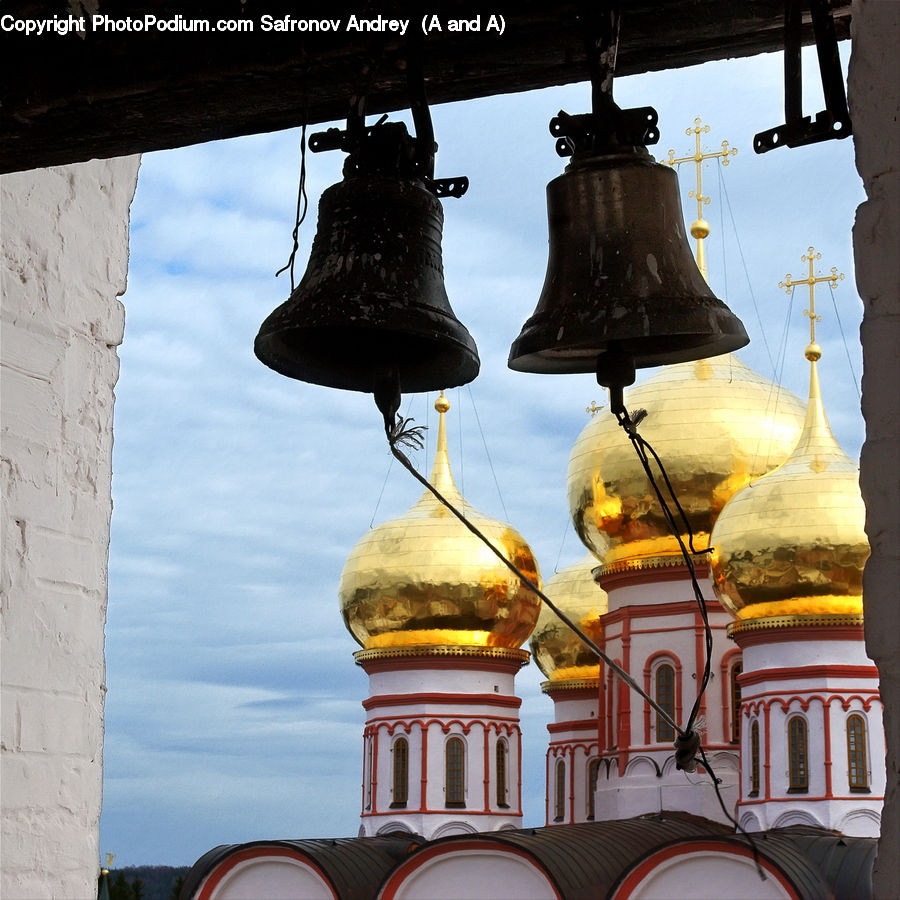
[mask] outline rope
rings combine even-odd
[[[723,226],[721,230],[721,245],[723,273],[724,295],[726,301],[729,297],[728,282],[727,259],[725,240],[725,230]],[[724,183],[722,172],[722,162],[720,157],[716,157],[717,171],[718,180],[721,187]],[[718,196],[720,212],[720,222],[724,222],[723,197],[721,189]]]
[[[744,834],[750,843],[759,875],[764,881],[766,877],[760,863],[758,851],[753,838],[726,809],[719,787],[720,782],[707,758],[698,733],[693,730],[702,697],[709,682],[712,647],[712,633],[709,626],[706,602],[698,583],[693,561],[678,531],[674,518],[653,477],[646,454],[650,453],[657,463],[671,497],[686,527],[691,553],[700,554],[693,546],[693,533],[684,510],[673,491],[669,478],[656,452],[637,432],[637,427],[646,415],[646,411],[640,409],[631,417],[623,407],[615,413],[619,423],[626,431],[649,478],[663,510],[664,515],[678,543],[689,572],[705,629],[706,661],[700,687],[686,727],[682,729],[662,706],[644,691],[630,675],[589,638],[523,573],[474,525],[459,511],[425,478],[417,471],[399,446],[421,449],[423,441],[423,427],[411,425],[412,419],[399,418],[386,430],[391,454],[472,533],[482,541],[502,563],[545,603],[576,635],[590,649],[627,685],[633,690],[676,732],[675,755],[677,767],[687,772],[695,771],[699,761],[712,780],[717,799],[724,814],[737,830]]]
[[[501,506],[503,509],[505,519],[509,518],[505,505],[499,483],[495,472],[485,436],[470,385],[466,385],[467,389],[481,436],[483,444],[491,472],[498,494]]]
[[[722,193],[728,206],[729,213],[749,291],[757,319],[761,337],[772,368],[773,376],[777,368],[769,346],[755,295],[753,289],[748,269],[729,198],[723,177],[719,168],[719,181]]]
[[[301,163],[295,223],[292,234],[293,246],[287,264],[275,273],[275,277],[289,269],[291,282],[291,293],[295,290],[294,267],[295,261],[299,246],[298,234],[300,228],[307,215],[309,204],[306,189],[306,137],[307,125],[305,121],[302,126],[300,147],[301,153]]]
[[[830,291],[836,317],[838,323],[847,359],[859,401],[861,402],[861,398],[858,378],[850,355],[848,346],[834,295],[834,290],[831,282],[827,282]]]
[[[663,464],[655,450],[636,430],[646,415],[646,410],[639,410],[630,416],[623,405],[614,411],[619,425],[623,427],[631,442],[654,491],[670,530],[677,542],[689,573],[694,594],[704,627],[706,657],[703,673],[694,702],[685,727],[678,730],[682,740],[682,747],[676,740],[676,760],[679,768],[693,771],[696,765],[691,763],[699,746],[699,736],[693,731],[702,699],[711,676],[711,658],[713,646],[712,633],[709,625],[707,605],[698,581],[692,556],[710,552],[710,548],[700,551],[693,546],[694,534],[686,514],[675,493]],[[688,537],[688,547],[684,542],[674,516],[657,483],[650,468],[648,453],[656,463]],[[684,755],[684,760],[679,759],[679,749]],[[682,760],[689,765],[681,765]]]
[[[393,463],[393,458],[388,459],[388,465],[384,479],[371,518],[369,528],[371,529],[374,525],[375,519],[389,478]],[[407,406],[407,416],[409,412],[414,398],[410,396]]]
[[[567,536],[569,521],[567,517],[563,528],[562,537],[554,568],[554,574],[559,573],[559,563],[561,559]]]
[[[399,419],[387,435],[392,455],[455,516],[471,532],[482,541],[509,570],[519,578],[522,583],[536,594],[579,638],[588,647],[621,679],[640,695],[679,736],[686,736],[667,711],[643,690],[634,679],[591,640],[523,573],[474,525],[458,510],[425,478],[415,468],[401,449],[400,445],[416,448],[422,447],[422,427],[409,427],[410,419]]]

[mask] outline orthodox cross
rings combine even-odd
[[[604,407],[596,405],[595,401],[592,401],[590,406],[585,409],[586,413],[590,413],[592,418],[598,413],[602,411]]]
[[[721,158],[723,165],[729,165],[729,157],[737,154],[737,148],[729,148],[728,141],[722,141],[722,151],[702,153],[700,135],[710,132],[710,126],[702,124],[701,117],[694,119],[694,126],[686,129],[685,133],[688,137],[693,134],[695,138],[695,151],[692,155],[680,158],[675,158],[675,151],[670,148],[668,159],[661,161],[671,166],[685,162],[695,161],[696,167],[696,190],[689,191],[689,197],[697,199],[698,209],[697,218],[690,228],[690,233],[697,241],[696,261],[702,275],[708,281],[703,241],[708,235],[710,230],[708,222],[702,216],[703,206],[710,203],[710,198],[702,194],[702,162],[707,159]]]
[[[814,261],[821,259],[821,253],[815,251],[814,247],[810,246],[805,254],[801,257],[801,261],[808,262],[809,271],[808,278],[793,280],[791,274],[787,274],[784,281],[778,283],[789,295],[795,286],[803,284],[809,284],[809,308],[804,311],[804,315],[810,319],[810,343],[815,344],[815,323],[821,320],[821,316],[815,313],[815,284],[823,282],[829,282],[832,288],[838,287],[838,281],[845,279],[844,273],[838,273],[837,267],[832,267],[829,275],[815,277],[814,272]]]

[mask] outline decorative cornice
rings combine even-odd
[[[553,680],[541,682],[541,689],[543,693],[550,694],[580,690],[591,692],[593,695],[598,691],[600,682],[599,677],[595,679],[577,679],[553,681]]]
[[[494,694],[485,694],[443,693],[430,692],[426,693],[413,693],[398,695],[378,695],[367,698],[362,701],[362,706],[367,710],[389,707],[403,706],[414,707],[418,705],[448,705],[456,707],[467,706],[490,706],[517,709],[521,706],[521,698]]]
[[[586,731],[596,733],[598,729],[599,719],[595,717],[587,719],[567,721],[563,722],[552,722],[547,724],[547,730],[551,735],[555,734],[580,731]]]
[[[863,613],[837,614],[822,614],[800,614],[784,615],[734,621],[727,626],[727,636],[736,640],[743,634],[789,629],[829,629],[837,627],[859,629],[861,636],[864,622]]]
[[[738,682],[743,689],[756,684],[787,679],[794,681],[803,680],[820,680],[844,678],[849,679],[871,679],[877,681],[879,674],[876,666],[852,666],[835,664],[827,665],[768,668],[755,671],[746,671],[738,676]],[[794,691],[802,689],[797,685],[792,685]]]
[[[682,555],[678,554],[670,555],[663,555],[622,559],[601,565],[594,570],[596,583],[607,591],[623,584],[643,583],[688,578],[689,572]],[[697,554],[692,557],[698,579],[708,576],[708,554]]]
[[[531,655],[528,651],[520,649],[442,645],[363,649],[354,653],[354,661],[368,672],[387,669],[432,668],[479,668],[485,665],[515,671],[528,664]]]

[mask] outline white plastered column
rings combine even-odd
[[[129,207],[136,187],[138,156],[7,175],[0,179],[0,263],[2,396],[0,400],[0,451],[2,470],[2,573],[0,577],[0,652],[2,656],[2,897],[86,898],[95,895],[99,863],[99,820],[102,791],[103,704],[105,685],[104,638],[107,592],[113,404],[119,364],[116,348],[123,338],[124,310],[117,297],[124,292],[127,272]]]
[[[849,101],[854,130],[856,165],[869,198],[859,207],[853,232],[856,282],[865,307],[861,331],[864,365],[862,408],[866,424],[866,438],[861,457],[861,487],[867,510],[866,530],[873,551],[863,575],[867,650],[879,669],[887,745],[887,786],[880,844],[874,879],[874,894],[878,897],[900,897],[900,861],[894,849],[900,844],[900,641],[900,605],[897,600],[900,577],[900,486],[898,482],[897,451],[900,441],[897,388],[900,383],[900,225],[900,62],[896,49],[900,40],[900,3],[877,0],[854,0],[852,7],[852,51],[849,72]]]

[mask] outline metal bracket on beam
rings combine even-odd
[[[753,141],[754,151],[760,154],[781,146],[796,147],[831,139],[845,138],[852,134],[852,125],[848,110],[832,12],[831,0],[808,0],[816,42],[819,65],[826,108],[816,114],[814,122],[810,116],[803,117],[802,110],[801,15],[806,3],[802,0],[785,0],[784,41],[785,103],[785,124],[756,134]]]

